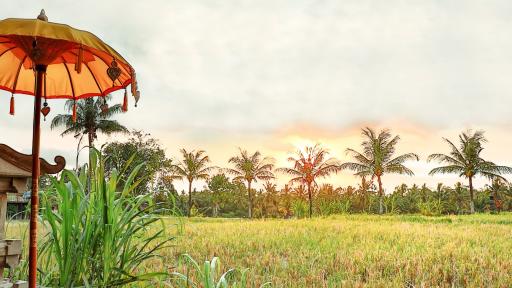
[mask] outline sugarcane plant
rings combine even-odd
[[[166,235],[163,223],[159,216],[163,208],[157,203],[153,203],[150,196],[144,195],[134,197],[129,194],[138,186],[134,180],[142,164],[136,167],[129,175],[122,189],[118,189],[118,180],[123,171],[111,171],[109,178],[105,178],[104,161],[98,150],[93,149],[91,153],[93,177],[90,193],[86,193],[86,188],[88,168],[77,174],[73,171],[64,171],[59,178],[52,178],[52,186],[41,196],[41,219],[47,233],[42,239],[40,246],[39,278],[38,282],[45,286],[54,287],[109,287],[120,286],[135,282],[152,280],[167,274],[159,271],[145,271],[140,269],[146,261],[160,257],[159,251],[167,246],[172,237]]]

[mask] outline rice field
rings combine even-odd
[[[441,217],[357,215],[338,216],[308,220],[257,220],[193,219],[185,224],[183,236],[179,236],[172,251],[174,255],[189,253],[199,260],[219,256],[225,267],[247,267],[251,269],[256,285],[270,280],[274,287],[503,287],[512,287],[512,214],[496,215],[476,215]]]
[[[162,269],[184,271],[177,263],[176,258],[183,253],[191,254],[199,263],[218,255],[224,270],[231,268],[250,268],[251,278],[255,287],[268,281],[272,282],[272,287],[512,287],[512,213],[498,215],[474,215],[441,217],[407,216],[343,215],[324,218],[280,220],[256,220],[197,218],[188,219],[164,218],[169,234],[177,235],[172,246],[164,251],[165,261],[152,261],[141,269]],[[9,225],[8,236],[17,236],[20,232],[20,225]],[[154,282],[151,286],[165,287]]]

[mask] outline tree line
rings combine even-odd
[[[442,174],[455,174],[466,180],[467,186],[460,183],[454,187],[446,187],[440,183],[436,189],[401,185],[391,193],[384,194],[383,179],[388,174],[414,175],[413,171],[405,166],[407,162],[420,160],[416,153],[395,154],[400,137],[386,129],[379,131],[366,127],[361,130],[362,140],[360,149],[347,148],[346,152],[352,160],[344,163],[329,156],[329,151],[319,145],[308,147],[297,151],[288,158],[289,167],[275,167],[275,158],[265,157],[258,151],[250,152],[239,148],[239,153],[228,160],[228,167],[222,168],[211,165],[210,159],[205,150],[180,150],[181,156],[176,160],[168,159],[157,140],[140,131],[133,131],[126,142],[116,141],[104,144],[102,151],[107,155],[105,171],[123,171],[145,162],[138,180],[139,184],[134,194],[154,194],[157,200],[166,202],[189,216],[197,215],[245,217],[273,217],[308,216],[347,212],[388,213],[421,213],[425,214],[472,213],[489,209],[498,211],[510,209],[510,185],[502,175],[512,173],[512,168],[496,164],[482,158],[483,145],[487,142],[482,131],[468,131],[461,133],[455,143],[448,139],[444,139],[449,148],[446,154],[438,153],[430,155],[427,160],[437,162],[440,166],[431,170],[429,175]],[[87,99],[79,101],[76,121],[68,114],[57,115],[52,122],[52,128],[65,127],[63,135],[72,134],[76,137],[88,135],[88,147],[93,147],[98,133],[128,133],[128,129],[110,118],[121,111],[117,105],[108,108],[105,101]],[[328,184],[319,185],[318,180],[343,171],[351,171],[362,180],[358,187],[334,187]],[[489,179],[488,187],[478,190],[473,187],[473,179],[479,175]],[[279,190],[273,182],[279,173],[290,177],[288,184]],[[182,180],[188,182],[188,191],[180,194],[174,189],[173,181]],[[196,180],[204,180],[207,184],[201,192],[192,188]],[[264,182],[263,189],[252,189],[256,182]],[[240,213],[241,206],[245,209],[245,213]],[[232,211],[226,211],[226,207],[231,207]]]

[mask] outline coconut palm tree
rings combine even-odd
[[[190,152],[184,149],[181,149],[182,159],[178,163],[171,166],[172,175],[170,177],[173,179],[186,179],[188,182],[188,210],[187,214],[189,218],[191,216],[192,200],[192,185],[194,180],[208,180],[210,172],[215,168],[213,166],[209,166],[210,160],[205,151],[201,150],[196,151],[194,150],[190,151]]]
[[[366,176],[361,176],[361,182],[358,186],[356,190],[356,192],[361,200],[361,211],[365,211],[367,207],[369,195],[373,191],[375,191],[375,185],[373,184],[373,180],[366,180]]]
[[[361,145],[362,153],[350,148],[346,150],[347,154],[353,157],[356,162],[346,162],[341,165],[341,169],[348,169],[354,171],[356,176],[369,176],[373,179],[377,177],[379,198],[379,212],[381,215],[384,211],[383,204],[383,195],[382,176],[387,173],[414,175],[413,171],[403,165],[407,161],[415,160],[418,161],[419,157],[413,153],[409,153],[394,157],[397,143],[401,139],[398,135],[393,137],[388,129],[381,130],[378,134],[372,129],[367,127],[362,129],[362,134],[364,139]]]
[[[502,208],[503,202],[503,201],[506,197],[510,197],[510,194],[507,186],[508,182],[500,178],[493,178],[491,182],[491,184],[486,185],[487,190],[489,191],[492,197],[492,199],[494,207],[498,213],[500,213]]]
[[[116,133],[128,133],[128,129],[115,120],[109,120],[115,115],[122,112],[122,105],[118,104],[111,106],[106,105],[106,101],[110,100],[112,96],[108,95],[103,98],[99,98],[95,99],[91,98],[81,99],[76,101],[72,100],[67,100],[65,104],[65,110],[71,113],[69,114],[59,114],[52,119],[51,128],[64,127],[64,131],[60,134],[63,136],[71,134],[77,137],[84,135],[88,135],[88,141],[89,147],[93,147],[98,133],[109,135]],[[73,121],[73,110],[76,103],[76,121]]]
[[[433,154],[428,157],[428,161],[436,161],[447,165],[432,169],[429,174],[431,175],[438,174],[457,174],[461,177],[467,178],[469,183],[470,201],[470,212],[475,213],[474,202],[474,195],[473,180],[475,176],[480,175],[490,179],[499,178],[506,180],[500,175],[506,173],[512,173],[512,168],[505,166],[499,166],[489,161],[483,159],[480,154],[483,150],[482,144],[487,141],[483,131],[477,131],[473,133],[472,131],[467,131],[459,134],[459,148],[450,140],[443,138],[449,146],[451,150],[449,154]]]
[[[288,181],[292,184],[306,185],[307,189],[309,202],[309,217],[312,218],[312,197],[313,189],[318,186],[317,179],[327,177],[333,173],[337,173],[340,169],[339,162],[333,158],[327,158],[329,154],[327,150],[318,145],[311,147],[306,147],[304,151],[297,151],[295,155],[288,158],[288,161],[293,164],[293,168],[280,168],[275,170],[292,176],[292,180]]]
[[[233,165],[233,168],[229,168],[225,169],[226,173],[230,174],[234,176],[234,181],[244,181],[247,183],[248,199],[248,217],[252,219],[253,202],[251,188],[251,184],[260,180],[270,180],[274,178],[274,175],[272,171],[274,167],[274,159],[268,157],[262,158],[261,153],[257,151],[251,155],[245,150],[239,149],[239,155],[230,158],[227,162]]]

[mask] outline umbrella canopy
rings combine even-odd
[[[104,96],[116,90],[124,88],[132,84],[132,94],[137,97],[137,89],[135,81],[135,72],[128,62],[117,52],[90,32],[75,29],[67,25],[48,22],[37,19],[5,19],[0,22],[0,82],[0,89],[15,93],[35,95],[34,89],[35,85],[34,69],[36,64],[48,65],[43,93],[47,99],[58,98],[78,99],[95,96]]]
[[[113,91],[125,88],[131,84],[131,90],[136,102],[139,98],[134,69],[120,54],[91,33],[73,28],[68,25],[49,23],[43,9],[37,19],[7,19],[0,21],[0,89],[12,92],[10,109],[10,113],[14,115],[14,93],[34,95],[34,111],[32,151],[32,187],[31,200],[29,254],[29,288],[36,288],[37,258],[37,227],[39,178],[41,165],[39,157],[40,153],[40,123],[41,113],[46,116],[50,110],[45,99],[62,98],[78,100],[84,98],[98,96],[105,96]],[[122,110],[126,111],[127,101],[127,94],[126,89]],[[73,108],[73,120],[76,120],[76,104]],[[41,109],[42,97],[45,101],[45,106]]]

